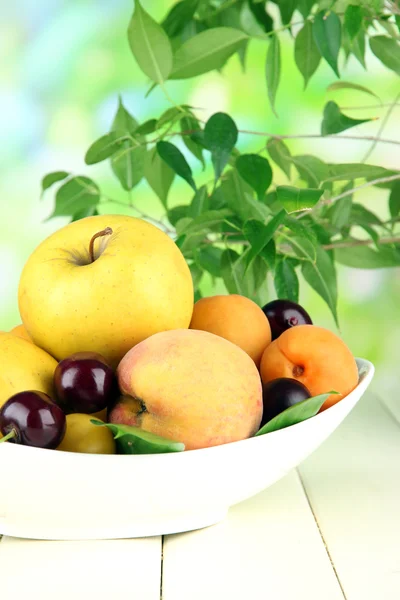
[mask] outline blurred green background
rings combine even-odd
[[[16,0],[1,9],[0,30],[0,130],[4,139],[0,149],[0,329],[7,330],[20,322],[17,303],[18,281],[24,262],[39,242],[68,221],[61,218],[45,221],[52,211],[54,200],[51,191],[40,200],[40,182],[44,174],[56,169],[92,176],[109,196],[125,201],[124,195],[106,162],[89,168],[84,163],[84,154],[91,142],[109,130],[120,93],[127,108],[140,120],[160,115],[169,105],[159,88],[145,99],[148,83],[131,56],[126,37],[126,31],[133,7],[132,0]],[[243,73],[237,57],[232,58],[222,74],[215,72],[193,80],[167,83],[169,93],[177,103],[185,102],[201,110],[202,119],[219,110],[230,112],[240,128],[277,133],[318,133],[324,104],[331,98],[344,107],[355,107],[347,113],[354,117],[384,117],[386,108],[361,108],[375,103],[372,98],[357,92],[326,92],[326,87],[336,79],[329,67],[322,63],[305,92],[302,79],[293,62],[293,41],[286,31],[281,37],[283,48],[283,76],[277,99],[279,119],[272,114],[267,99],[264,75],[265,43],[253,41],[250,47],[247,72]],[[379,393],[394,396],[397,390],[397,364],[400,309],[400,270],[356,270],[338,267],[340,333],[356,355],[371,359],[378,369],[373,386]],[[399,79],[395,74],[383,68],[372,55],[367,54],[368,73],[352,58],[343,71],[342,79],[366,85],[378,93],[384,103],[391,102],[399,90]],[[367,142],[332,139],[291,141],[290,146],[293,152],[314,153],[331,162],[359,162],[370,146]],[[335,330],[335,325],[324,302],[302,282],[300,300],[317,323]],[[387,191],[371,188],[357,194],[357,200],[388,219]],[[162,206],[143,181],[133,192],[134,204],[154,216],[162,215]],[[378,144],[367,162],[395,169],[400,168],[398,146]],[[175,3],[169,0],[143,0],[143,6],[158,20]],[[171,205],[189,202],[190,190],[184,182],[175,181],[170,196]],[[396,106],[384,132],[385,137],[400,140],[400,108]],[[239,146],[241,150],[259,150],[264,139],[241,134]],[[375,135],[381,123],[376,120],[353,131],[358,135]],[[285,183],[284,175],[276,170],[275,182]],[[103,212],[117,212],[114,207],[103,204]],[[213,293],[209,283],[205,280],[203,293]],[[191,157],[186,156],[195,171],[198,167]]]

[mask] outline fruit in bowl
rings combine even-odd
[[[207,331],[227,339],[241,348],[254,360],[255,364],[259,367],[262,355],[265,349],[271,341],[271,330],[270,323],[261,309],[256,303],[246,297],[236,294],[229,295],[218,295],[200,299],[195,303],[190,328]]]
[[[254,362],[242,349],[223,338],[208,332],[196,330],[176,330],[156,334],[130,350],[118,366],[118,382],[123,396],[109,412],[109,422],[115,424],[134,425],[154,434],[184,443],[187,450],[214,446],[248,438],[258,430],[262,415],[262,393],[260,377]]]
[[[285,331],[265,349],[261,362],[260,371],[263,384],[277,378],[286,377],[293,378],[305,385],[313,396],[325,393],[334,389],[339,395],[330,395],[320,410],[324,410],[339,401],[353,390],[357,385],[359,377],[356,362],[349,348],[339,337],[329,330],[313,325],[299,325]]]
[[[107,408],[118,394],[118,388],[114,372],[101,355],[93,352],[78,352],[59,362],[54,373],[54,381],[57,398],[57,402],[66,413],[81,413],[90,414],[99,412]]]
[[[140,219],[119,215],[88,217],[71,223],[52,234],[39,245],[29,258],[22,272],[19,287],[19,308],[24,326],[35,343],[60,361],[78,351],[90,351],[100,353],[113,368],[133,346],[153,334],[162,331],[188,327],[193,312],[193,285],[190,271],[181,252],[173,241],[158,228]]]
[[[16,393],[32,389],[46,393],[52,398],[54,394],[53,376],[58,362],[51,356],[43,350],[32,343],[11,333],[0,332],[0,407],[12,396]]]

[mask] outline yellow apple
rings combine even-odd
[[[119,215],[104,215],[90,217],[71,223],[53,234],[40,244],[27,261],[22,274],[19,287],[19,307],[23,324],[35,343],[60,360],[78,351],[92,351],[102,354],[114,368],[128,350],[156,332],[189,327],[193,309],[193,286],[190,271],[180,251],[173,241],[158,228],[140,219]]]
[[[54,399],[53,380],[54,371],[57,365],[57,361],[43,350],[37,347],[32,343],[17,336],[11,333],[0,332],[0,407],[13,395],[22,391],[32,390],[36,390],[44,392]]]

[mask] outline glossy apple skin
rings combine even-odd
[[[2,407],[0,411],[0,430],[4,437],[12,430],[16,430],[16,437],[10,438],[8,442],[48,449],[55,449],[61,442],[66,432],[66,417],[60,407],[52,401],[48,395],[39,391],[31,390],[18,393],[11,397]]]
[[[77,413],[91,414],[101,411],[109,406],[117,394],[117,381],[113,371],[104,358],[100,354],[89,352],[78,352],[63,360],[57,365],[54,376],[54,381],[57,397],[57,402],[66,414]]]
[[[273,418],[288,408],[312,396],[309,390],[300,382],[291,378],[279,378],[263,384],[263,415],[260,427],[261,427]]]
[[[310,315],[298,304],[289,300],[279,299],[270,302],[264,306],[262,310],[269,320],[272,336],[272,341],[276,339],[285,331],[290,328],[298,325],[313,324]]]

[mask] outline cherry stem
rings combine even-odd
[[[105,229],[93,235],[90,242],[89,248],[89,252],[91,263],[95,262],[94,251],[94,243],[97,238],[109,235],[111,235],[113,232],[112,228],[108,227],[105,228]]]
[[[17,431],[14,429],[12,429],[7,435],[0,439],[0,443],[6,442],[7,441],[13,438],[17,437]]]

